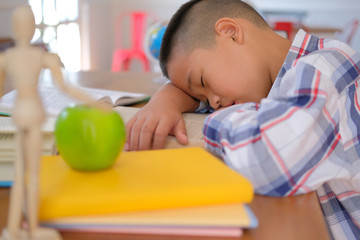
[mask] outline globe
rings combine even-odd
[[[150,60],[156,64],[158,64],[159,57],[161,44],[162,43],[162,39],[167,26],[167,24],[163,22],[158,22],[150,26],[146,34],[145,45],[145,51],[147,56]]]

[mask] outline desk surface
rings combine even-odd
[[[284,198],[273,198],[256,195],[250,206],[257,217],[259,221],[259,226],[255,229],[245,230],[241,239],[246,240],[252,240],[256,239],[261,240],[323,240],[328,239],[327,232],[322,216],[320,207],[315,193],[311,193],[306,195]],[[121,234],[121,239],[132,240],[175,240],[196,240],[205,239],[209,240],[226,239],[231,239],[215,237],[214,238],[188,237],[160,236],[148,235],[127,235]],[[119,239],[119,235],[113,234],[100,234],[88,233],[90,234],[63,232],[62,235],[64,240],[76,240],[80,239],[93,240],[114,240]],[[5,188],[0,188],[0,229],[4,228],[6,221],[7,212],[9,201],[9,189]]]
[[[294,197],[282,198],[273,198],[256,195],[250,206],[257,217],[259,221],[259,226],[255,229],[245,230],[244,235],[240,239],[247,240],[253,239],[270,240],[305,240],[316,240],[329,239],[327,231],[322,215],[320,206],[317,197],[315,193],[308,194]],[[161,85],[160,74],[128,73],[94,72],[81,72],[79,73],[69,73],[68,78],[70,83],[88,87],[95,87],[125,91],[142,92],[152,95]],[[66,233],[62,233],[64,240],[86,239],[90,240],[95,239],[105,239],[112,240],[119,239],[119,235],[111,234],[102,234]],[[140,239],[147,239],[166,240],[175,239],[179,240],[214,239],[223,239],[221,238],[182,237],[166,236],[142,235],[125,235],[121,234],[121,239],[135,240]],[[0,188],[0,229],[4,229],[9,203],[9,189],[5,188]],[[5,92],[11,90],[11,86],[7,81],[5,84]],[[44,78],[43,82],[47,83],[48,79]]]

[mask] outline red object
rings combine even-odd
[[[144,72],[150,70],[149,60],[146,55],[143,49],[143,43],[145,26],[146,12],[135,11],[130,13],[131,28],[132,44],[129,49],[125,49],[121,48],[121,36],[120,32],[121,28],[121,23],[124,17],[129,14],[119,16],[116,22],[115,37],[115,45],[116,47],[113,53],[112,70],[113,72],[117,72],[122,70],[129,71],[130,61],[133,59],[138,59],[143,65]]]
[[[285,31],[287,34],[288,39],[291,39],[293,30],[293,24],[292,22],[278,21],[280,22],[275,22],[274,30],[281,31]]]

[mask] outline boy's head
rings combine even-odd
[[[210,48],[215,45],[214,25],[219,19],[224,17],[235,18],[242,18],[246,19],[260,27],[264,28],[268,28],[268,26],[264,19],[251,6],[244,2],[239,0],[191,0],[181,6],[171,19],[164,35],[160,53],[160,64],[163,74],[168,78],[167,67],[167,63],[170,57],[172,49],[179,44],[180,44],[187,53],[189,53],[196,48]]]
[[[160,53],[160,66],[164,75],[170,79],[173,84],[198,100],[208,101],[214,109],[240,102],[254,101],[259,102],[261,98],[266,97],[271,87],[270,71],[264,61],[266,58],[262,52],[266,44],[263,39],[265,33],[270,37],[273,33],[262,17],[249,5],[239,0],[192,0],[181,6],[171,19],[163,38]],[[241,96],[239,91],[244,91],[245,95]]]

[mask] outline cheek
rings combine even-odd
[[[239,94],[239,90],[240,86],[238,79],[236,78],[231,77],[225,74],[220,74],[215,78],[213,78],[212,83],[210,89],[213,93],[224,98],[232,98],[237,95]]]
[[[258,94],[259,89],[257,89],[255,78],[254,74],[248,74],[247,71],[241,72],[237,71],[232,74],[227,74],[224,72],[218,75],[217,78],[213,79],[213,83],[211,86],[211,91],[215,94],[219,96],[224,99],[231,100],[251,100],[253,96]]]

